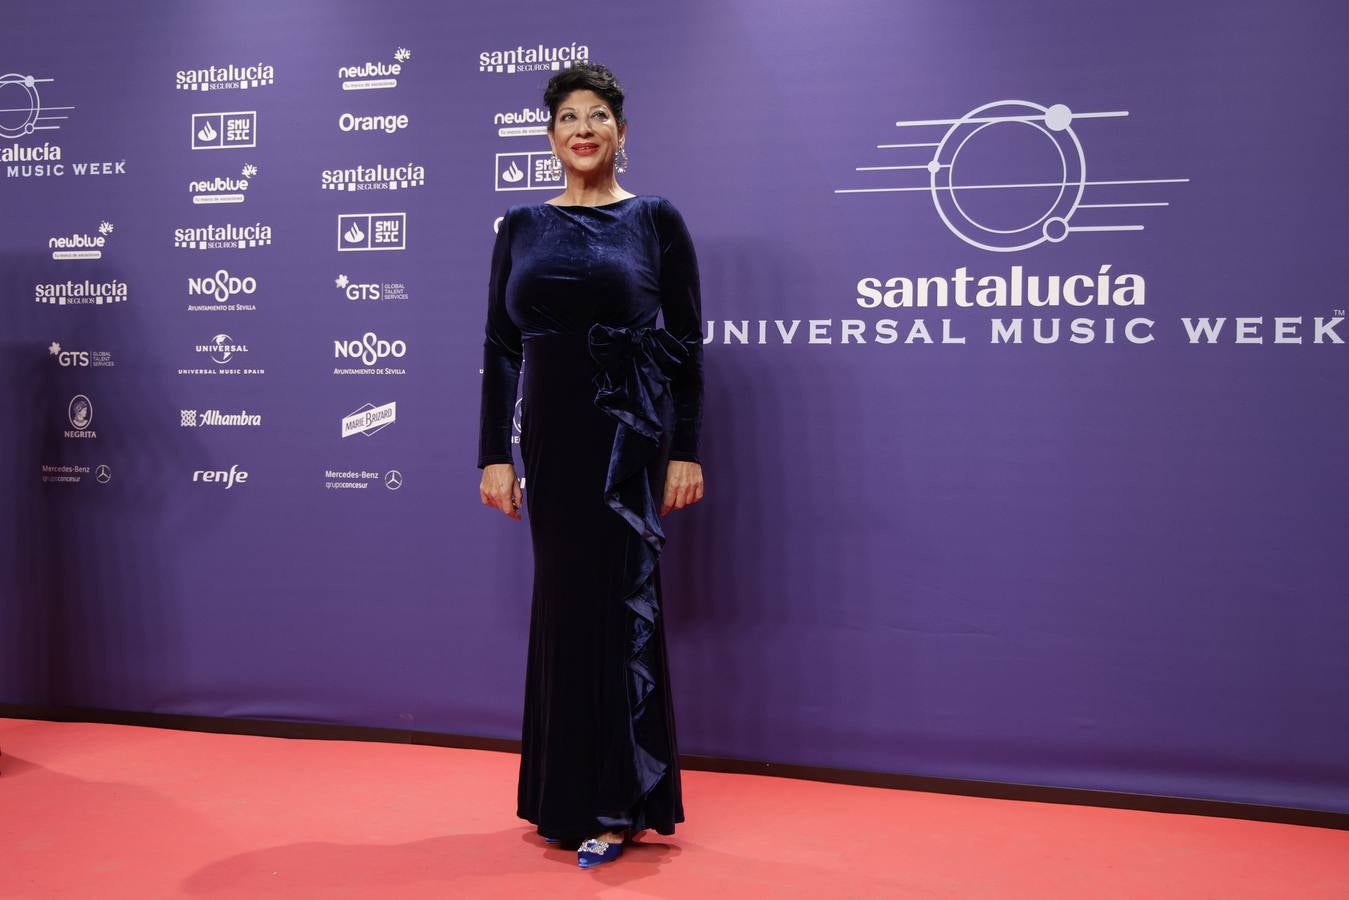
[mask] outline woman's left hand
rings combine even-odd
[[[678,510],[697,502],[704,497],[704,485],[701,464],[680,460],[671,460],[668,465],[661,511],[662,517],[672,510]]]

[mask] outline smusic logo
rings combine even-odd
[[[193,114],[191,118],[191,149],[198,150],[256,148],[257,130],[257,111],[237,111],[231,112]]]
[[[406,212],[394,213],[338,214],[338,251],[357,251],[406,250]]]

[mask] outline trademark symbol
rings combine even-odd
[[[1338,308],[1333,311],[1333,315],[1340,317],[1344,317],[1346,314],[1345,308]]]

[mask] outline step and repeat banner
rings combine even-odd
[[[685,752],[777,762],[1349,810],[1349,610],[1344,563],[1349,534],[1349,327],[1343,283],[1348,10],[1329,3],[1133,4],[932,2],[627,4],[586,13],[539,0],[466,7],[429,2],[64,3],[11,4],[0,37],[0,395],[4,515],[0,543],[0,702],[341,723],[513,738],[519,736],[531,572],[527,527],[479,506],[474,464],[489,249],[507,207],[545,201],[564,187],[546,143],[542,88],[552,73],[586,59],[611,65],[628,90],[630,191],[667,196],[688,220],[702,267],[706,348],[705,502],[672,518],[664,574],[680,745]]]

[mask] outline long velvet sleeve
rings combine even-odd
[[[497,233],[491,260],[485,342],[484,343],[478,468],[495,463],[512,463],[512,426],[522,354],[521,333],[507,313],[505,298],[506,285],[511,271],[510,240],[510,213],[503,218]]]
[[[700,281],[696,257],[691,238],[681,215],[667,200],[661,199],[657,209],[657,226],[661,244],[660,292],[664,329],[686,346],[688,358],[671,385],[675,405],[676,423],[670,458],[700,463],[699,446],[703,398],[703,385]]]

